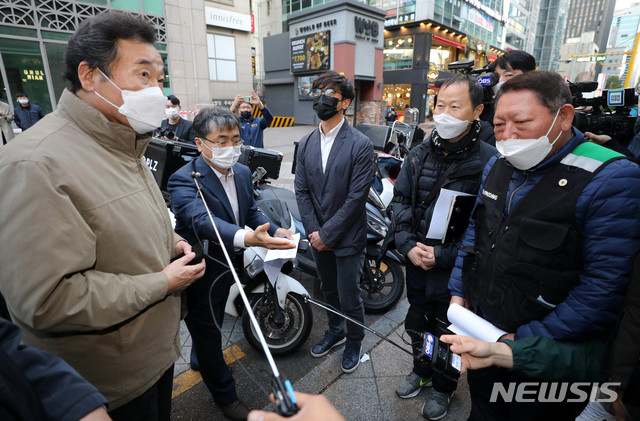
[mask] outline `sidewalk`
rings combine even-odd
[[[362,354],[368,356],[369,360],[361,362],[356,371],[350,374],[343,373],[341,367],[342,347],[337,347],[326,356],[318,359],[315,367],[293,384],[294,390],[314,394],[322,393],[341,412],[348,421],[417,421],[424,420],[421,414],[421,409],[425,399],[426,389],[418,396],[407,400],[398,398],[394,391],[398,382],[412,370],[411,357],[372,333],[367,331],[362,345]],[[294,149],[293,143],[312,131],[317,126],[295,126],[287,128],[270,128],[264,131],[264,143],[266,148],[280,151],[284,155],[279,179],[274,181],[272,185],[293,190],[293,176],[291,172]],[[404,331],[404,320],[408,307],[406,297],[391,310],[376,320],[370,327],[410,351],[410,345],[404,345],[401,337]],[[470,408],[466,375],[460,379],[458,388],[452,399],[450,409],[445,421],[467,420]],[[224,349],[244,339],[240,320],[227,316],[221,329],[230,340],[222,345]],[[176,363],[174,377],[188,371],[191,340],[185,325],[181,323],[182,356]],[[298,351],[308,352],[309,344]],[[314,314],[321,315],[319,309],[314,308]],[[273,406],[268,405],[265,410],[274,410]]]
[[[349,375],[341,371],[341,348],[337,348],[326,357],[307,375],[293,384],[294,390],[314,394],[322,394],[341,412],[347,421],[372,420],[397,421],[424,420],[421,414],[421,409],[425,399],[426,388],[417,397],[410,399],[400,399],[394,391],[399,381],[412,371],[412,363],[410,357],[374,334],[367,332],[364,340],[362,353],[364,357],[357,370]],[[370,327],[409,350],[409,345],[404,345],[401,336],[404,331],[403,321],[409,306],[405,298]],[[448,415],[443,419],[454,421],[467,419],[470,409],[470,402],[466,377],[463,375],[452,400]],[[267,406],[265,410],[273,410],[273,406]]]

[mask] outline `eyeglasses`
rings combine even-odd
[[[342,94],[339,91],[331,88],[328,88],[323,91],[322,89],[317,88],[312,91],[314,97],[317,97],[324,94],[324,95],[329,96],[333,96],[336,94]]]
[[[228,140],[222,141],[218,141],[220,142],[210,140],[205,137],[200,138],[209,142],[215,147],[223,147],[227,145],[229,142],[233,146],[240,146],[244,143],[243,139],[239,139],[234,141],[226,141]]]

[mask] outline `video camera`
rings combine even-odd
[[[583,94],[594,92],[598,86],[597,82],[585,82],[573,83],[569,82],[569,86],[572,96],[572,106],[577,107],[584,107],[591,106],[592,110],[585,112],[576,112],[573,123],[575,127],[583,133],[587,131],[596,134],[606,134],[616,139],[626,146],[635,135],[634,126],[636,117],[630,115],[632,107],[638,104],[638,96],[633,88],[610,90],[604,90],[601,96],[585,95]]]
[[[161,128],[158,133],[158,137],[165,137],[169,140],[177,140],[176,137],[175,132],[172,131],[166,128]]]
[[[467,76],[470,75],[477,75],[477,80],[484,89],[484,94],[482,103],[485,105],[485,109],[489,109],[486,107],[491,107],[495,93],[493,91],[493,87],[499,82],[499,77],[497,73],[490,71],[490,67],[488,65],[484,67],[476,69],[472,69],[475,63],[474,60],[468,60],[464,61],[451,62],[448,66],[448,70],[455,70]]]

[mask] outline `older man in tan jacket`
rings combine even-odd
[[[155,31],[148,22],[125,13],[110,11],[85,21],[70,40],[65,57],[67,78],[72,86],[62,94],[57,109],[4,149],[0,157],[0,213],[9,217],[0,227],[0,290],[6,299],[12,320],[23,329],[25,343],[46,350],[63,358],[108,398],[111,418],[126,420],[169,420],[173,364],[180,354],[179,339],[180,301],[179,292],[204,274],[205,264],[186,265],[195,256],[189,245],[174,234],[163,199],[150,171],[141,159],[150,139],[149,132],[160,124],[166,101],[161,89],[164,74],[162,58],[153,46]],[[170,259],[182,251],[186,255],[170,264]]]

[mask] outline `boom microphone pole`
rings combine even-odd
[[[272,381],[272,389],[276,403],[276,409],[279,414],[287,417],[295,415],[298,411],[298,409],[293,389],[289,380],[283,382],[278,369],[250,305],[249,301],[244,291],[244,288],[239,279],[210,211],[197,180],[202,175],[198,172],[193,171],[190,175],[193,179],[206,210],[225,258],[229,266],[230,271],[238,288],[239,292],[256,333],[259,339],[272,371],[274,377]]]

